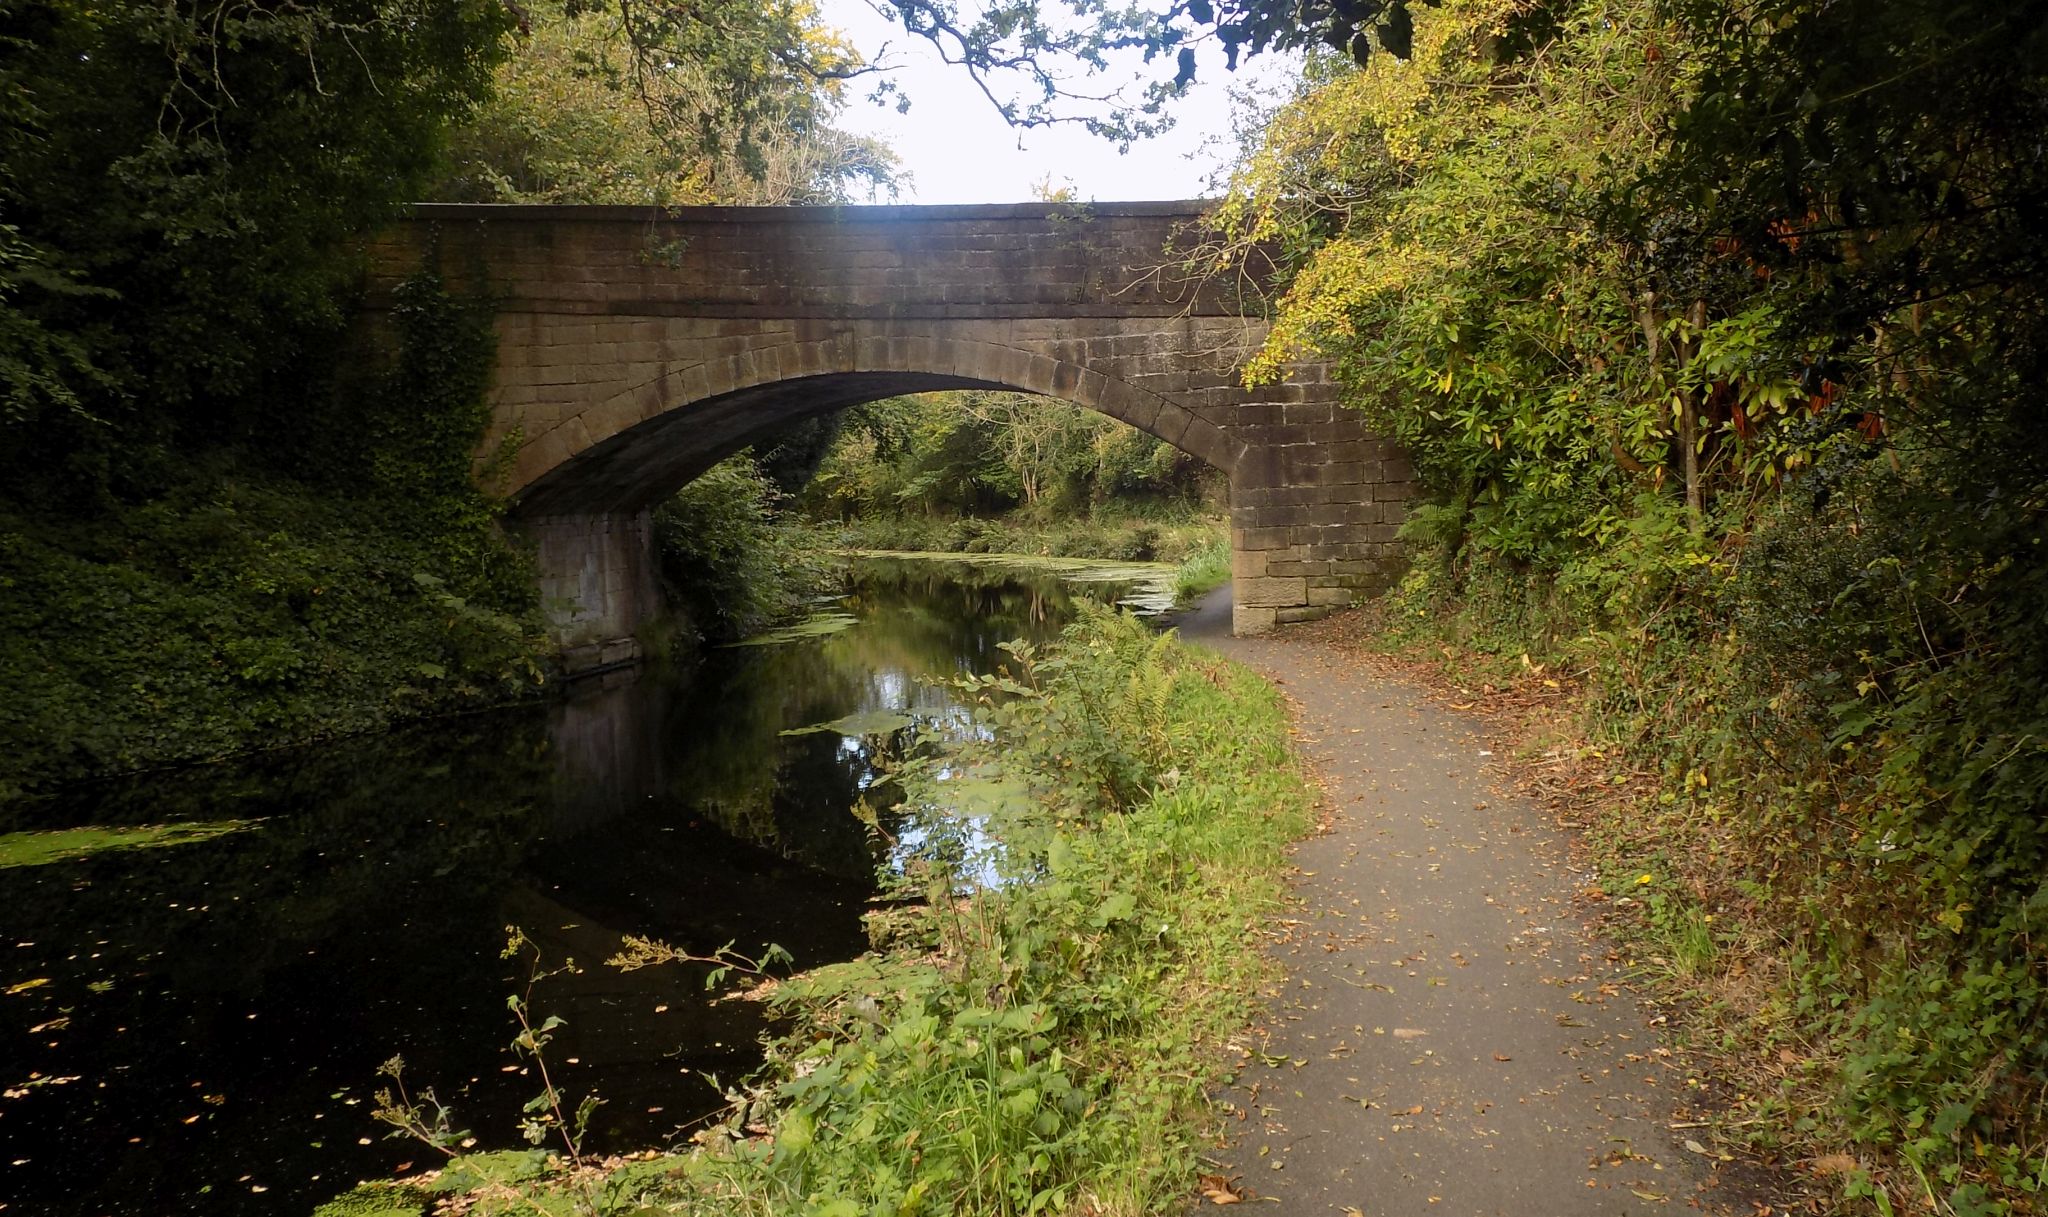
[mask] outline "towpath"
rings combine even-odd
[[[1754,1211],[1729,1204],[1695,1135],[1672,1127],[1691,1087],[1681,1062],[1664,1048],[1646,1010],[1628,990],[1618,956],[1575,915],[1574,897],[1591,879],[1572,870],[1567,841],[1536,807],[1505,789],[1478,723],[1300,633],[1231,639],[1227,587],[1179,623],[1184,637],[1219,649],[1275,680],[1296,704],[1298,741],[1324,787],[1331,813],[1325,830],[1297,845],[1291,911],[1275,927],[1271,953],[1284,968],[1229,1095],[1237,1132],[1223,1156],[1230,1190],[1254,1211],[1288,1217],[1560,1217]]]

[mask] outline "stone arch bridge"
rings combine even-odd
[[[1279,383],[1245,390],[1238,371],[1266,334],[1252,277],[1191,278],[1185,256],[1201,239],[1201,203],[1141,202],[1073,205],[632,208],[585,206],[422,205],[371,243],[367,309],[386,309],[397,282],[432,258],[453,289],[494,299],[498,346],[487,454],[496,454],[515,522],[534,539],[549,618],[573,660],[611,662],[632,654],[632,633],[656,611],[650,509],[719,460],[799,420],[887,396],[947,388],[1005,389],[1058,397],[1122,420],[1211,464],[1228,475],[1238,633],[1311,617],[1389,583],[1399,565],[1394,536],[1413,479],[1405,456],[1361,428],[1319,362],[1294,364]]]

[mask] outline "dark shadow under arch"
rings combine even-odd
[[[1125,422],[1230,474],[1242,447],[1208,423],[1173,406],[1165,414],[1148,394],[1095,374],[1097,403],[1075,400],[1079,395],[953,373],[906,371],[848,371],[773,380],[675,405],[594,442],[562,460],[515,494],[515,513],[527,517],[641,512],[652,508],[722,459],[807,419],[890,397],[949,389],[975,389],[1028,393],[1060,400]],[[1160,421],[1163,413],[1169,426],[1146,426],[1143,420]]]

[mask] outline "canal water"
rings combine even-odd
[[[0,1214],[303,1214],[360,1179],[431,1169],[440,1155],[372,1120],[380,1064],[398,1055],[410,1090],[430,1089],[482,1149],[519,1147],[520,1109],[540,1088],[512,1053],[507,997],[528,989],[527,963],[501,957],[511,925],[536,944],[546,969],[577,964],[532,986],[534,1016],[566,1019],[548,1050],[549,1068],[571,1101],[593,1091],[603,1098],[587,1149],[658,1146],[687,1133],[756,1062],[764,1020],[755,1002],[711,1000],[702,967],[607,968],[624,935],[649,936],[702,955],[728,944],[752,956],[777,943],[803,967],[852,957],[867,947],[862,921],[893,848],[852,813],[860,799],[888,816],[887,756],[968,725],[940,679],[995,670],[1004,640],[1050,638],[1083,596],[1160,607],[1164,568],[866,557],[849,563],[841,594],[802,629],[711,652],[691,664],[595,678],[558,701],[205,768],[76,788],[52,798],[0,807]]]

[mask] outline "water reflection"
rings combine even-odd
[[[385,1138],[368,1116],[378,1063],[402,1053],[410,1086],[432,1086],[486,1147],[515,1144],[518,1109],[538,1088],[504,1049],[512,1034],[503,999],[524,976],[500,957],[505,925],[519,924],[553,964],[573,957],[582,970],[544,981],[535,1008],[567,1019],[549,1053],[572,1095],[595,1089],[609,1101],[596,1120],[599,1147],[656,1144],[717,1103],[706,1074],[731,1081],[753,1065],[761,1015],[752,1003],[707,1001],[698,969],[670,967],[624,973],[602,966],[624,933],[658,937],[702,955],[730,942],[751,955],[775,941],[806,965],[850,957],[866,947],[861,921],[882,849],[848,808],[894,802],[879,760],[891,737],[791,729],[892,710],[915,718],[893,741],[960,728],[959,708],[929,679],[994,669],[1006,638],[1046,639],[1070,614],[1073,589],[1052,574],[898,560],[856,564],[839,607],[860,617],[855,628],[797,643],[717,651],[692,666],[589,685],[567,700],[220,767],[95,786],[0,810],[0,831],[191,822],[256,821],[239,832],[159,848],[106,851],[0,870],[0,1199],[34,1214],[300,1213],[364,1176],[433,1165],[434,1150]]]

